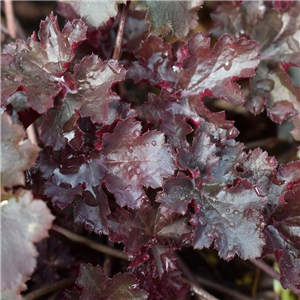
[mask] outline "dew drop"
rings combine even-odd
[[[168,57],[168,51],[166,51],[163,53],[163,57]]]
[[[180,69],[178,68],[180,67],[174,66],[172,68],[173,72],[178,73]]]
[[[233,213],[234,215],[238,215],[239,211],[238,210],[234,210]]]
[[[125,189],[126,191],[130,191],[132,189],[132,185],[128,185]]]
[[[224,65],[224,69],[228,71],[231,67],[232,66],[232,62],[226,61]]]
[[[135,172],[138,176],[141,172],[142,171],[138,168],[137,169],[136,167]]]
[[[161,198],[165,199],[167,195],[165,195],[167,194],[163,192],[160,194]]]
[[[226,135],[228,139],[230,139],[234,138],[238,135],[239,131],[234,127],[227,131]]]
[[[259,238],[264,238],[264,234],[262,233],[260,233],[259,236]]]
[[[139,130],[134,130],[133,135],[134,133],[134,136],[138,137],[140,134]]]
[[[211,233],[209,232],[205,234],[208,238],[214,238],[214,235]]]
[[[261,188],[256,186],[255,185],[254,189],[256,193],[259,197],[264,197],[265,195]]]
[[[268,164],[272,167],[276,166],[276,159],[273,157],[268,157],[265,159]]]
[[[111,70],[114,74],[119,74],[121,70],[122,69],[118,67],[117,64],[111,63],[108,64],[108,65]]]
[[[152,146],[156,146],[157,144],[158,143],[154,140],[151,142]]]
[[[235,255],[233,251],[232,250],[228,250],[230,251],[227,251],[226,255],[226,259],[229,260],[233,259]]]
[[[245,34],[245,30],[243,29],[241,29],[240,32],[240,34],[243,34],[241,35]]]
[[[146,143],[146,147],[149,147],[150,146],[149,143]]]
[[[230,212],[230,209],[228,208],[225,210],[228,212]]]
[[[258,9],[261,11],[264,11],[265,9],[265,5],[260,5]]]
[[[138,157],[136,155],[133,159],[134,161],[138,161]]]
[[[235,223],[234,222],[230,222],[229,224],[231,227],[235,227]]]
[[[216,226],[214,225],[212,225],[212,230],[215,230],[216,228]]]
[[[128,151],[131,153],[133,153],[133,148],[134,147],[130,146]]]

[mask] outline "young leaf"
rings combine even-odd
[[[259,47],[258,43],[244,39],[240,39],[236,41],[229,34],[224,34],[215,45],[212,51],[210,51],[210,39],[201,33],[197,33],[189,40],[188,45],[189,56],[182,62],[182,70],[179,76],[179,83],[183,90],[183,95],[197,95],[206,91],[210,91],[214,96],[227,101],[233,104],[243,103],[244,99],[243,94],[238,84],[233,81],[239,78],[247,78],[255,76],[255,70],[259,63]]]
[[[137,1],[136,6],[136,10],[147,10],[147,14],[146,19],[151,25],[151,29],[154,34],[163,36],[167,35],[170,30],[174,33],[179,37],[184,37],[188,34],[189,30],[195,28],[198,23],[197,9],[201,8],[203,1],[199,0],[187,1],[178,1],[171,3],[167,1],[158,1]]]
[[[6,113],[1,113],[1,149],[2,159],[1,168],[2,186],[10,187],[16,185],[25,185],[25,180],[24,171],[34,165],[39,153],[40,149],[38,146],[34,145],[28,140],[24,140],[25,136],[25,132],[22,126],[17,124],[14,124],[10,116]]]
[[[171,44],[167,43],[163,43],[163,39],[153,36],[149,36],[146,40],[142,41],[141,46],[138,50],[134,52],[135,56],[140,60],[138,61],[134,61],[132,65],[130,66],[127,74],[127,78],[131,78],[136,83],[142,80],[149,82],[150,84],[165,87],[169,86],[175,82],[177,78],[177,74],[173,70],[174,61],[175,61],[172,51]]]
[[[125,299],[132,300],[146,300],[148,296],[148,293],[138,287],[138,282],[133,274],[122,274],[120,273],[116,275],[111,279],[106,276],[102,268],[99,266],[94,267],[90,264],[81,264],[79,274],[75,284],[80,288],[81,292],[80,297],[81,300],[86,300],[95,299],[104,300],[108,299],[113,300]]]
[[[47,145],[52,146],[56,151],[65,145],[64,125],[69,121],[74,124],[76,120],[76,116],[75,109],[79,112],[82,117],[91,117],[93,122],[104,123],[107,121],[110,103],[119,100],[118,95],[111,90],[113,84],[123,80],[126,72],[124,68],[119,66],[116,61],[110,60],[106,62],[102,62],[95,54],[84,58],[79,64],[74,67],[74,76],[69,75],[64,79],[69,92],[62,101],[62,105],[47,112],[47,117],[42,126],[42,131],[41,138]]]
[[[1,62],[1,77],[2,87],[1,91],[2,103],[6,103],[7,98],[18,90],[25,90],[27,97],[27,105],[40,113],[43,113],[53,106],[53,99],[57,96],[61,89],[58,83],[61,79],[60,77],[66,72],[74,56],[74,52],[76,48],[86,37],[86,27],[82,21],[75,19],[72,23],[68,22],[61,33],[59,29],[57,18],[52,14],[43,21],[42,20],[39,34],[40,42],[37,42],[37,38],[34,33],[26,42],[19,40],[6,46],[3,52]]]
[[[219,158],[215,155],[216,151],[216,145],[211,142],[209,136],[204,133],[198,133],[195,137],[193,142],[192,147],[187,148],[179,149],[178,156],[178,163],[180,168],[189,170],[193,177],[200,177],[203,182],[208,182],[212,180],[211,170],[218,164]]]
[[[54,216],[52,215],[44,202],[40,200],[34,200],[30,191],[21,190],[18,194],[11,196],[7,203],[1,202],[1,227],[2,241],[1,245],[2,257],[6,258],[2,260],[1,267],[1,272],[6,275],[1,278],[1,290],[23,290],[25,286],[23,280],[32,274],[36,265],[36,260],[37,252],[33,244],[40,241],[47,236],[48,231],[51,227]]]

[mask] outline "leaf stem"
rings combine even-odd
[[[66,278],[54,283],[47,286],[42,287],[29,293],[23,297],[23,300],[33,300],[38,298],[49,293],[65,288],[71,285],[75,282],[76,278],[70,277],[72,278]]]
[[[120,250],[114,249],[90,240],[86,238],[76,234],[72,232],[57,225],[53,225],[52,229],[60,233],[65,236],[69,239],[75,242],[80,243],[88,247],[105,254],[124,260],[128,260],[128,258],[126,254]]]
[[[249,261],[263,271],[268,275],[273,278],[279,280],[280,280],[280,274],[277,272],[271,267],[263,261],[261,260],[250,259]]]
[[[181,258],[177,255],[177,262],[179,267],[183,274],[187,279],[184,279],[191,287],[195,294],[197,294],[201,299],[210,300],[219,300],[210,294],[200,287],[196,280],[194,275],[189,268]]]
[[[7,28],[9,33],[11,37],[11,38],[16,39],[16,28],[15,24],[14,17],[13,5],[11,0],[5,0],[4,3],[5,9],[5,13],[7,24]]]
[[[253,300],[253,298],[249,297],[246,296],[238,292],[228,288],[222,285],[216,283],[204,278],[197,276],[196,278],[198,283],[203,285],[209,288],[211,288],[219,292],[232,297],[233,299],[242,300]]]
[[[121,48],[123,36],[125,25],[126,19],[130,4],[130,1],[127,1],[127,3],[123,5],[122,11],[119,24],[116,40],[115,45],[114,51],[112,59],[117,60],[119,59]]]

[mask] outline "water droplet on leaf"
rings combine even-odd
[[[232,62],[226,61],[224,65],[224,69],[228,71],[231,67],[232,66]]]
[[[134,136],[138,137],[140,134],[139,130],[134,130],[133,135],[134,133]]]
[[[265,195],[261,188],[256,186],[255,185],[254,189],[256,193],[259,197],[264,197]]]
[[[238,215],[239,211],[238,210],[234,210],[233,213],[234,215]]]
[[[166,198],[167,194],[166,196],[166,193],[163,192],[160,194],[161,198],[164,198],[162,199]]]
[[[130,146],[128,151],[131,153],[133,153],[133,148],[134,147]]]
[[[230,222],[229,224],[231,227],[235,227],[235,223],[234,222]]]
[[[158,143],[154,140],[151,142],[152,146],[156,146],[157,144]]]

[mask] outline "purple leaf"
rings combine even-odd
[[[94,267],[90,264],[82,264],[79,273],[78,277],[76,281],[76,285],[80,288],[81,292],[80,300],[84,300],[95,299],[104,300],[108,299],[113,300],[125,299],[132,300],[146,300],[148,296],[148,293],[138,287],[138,282],[133,274],[117,274],[111,280],[106,276],[102,268],[99,266]]]
[[[107,170],[105,178],[106,185],[109,191],[113,193],[119,205],[124,206],[126,205],[131,208],[137,207],[142,204],[144,195],[143,186],[155,188],[161,187],[163,182],[163,177],[170,177],[174,172],[175,168],[174,157],[170,146],[164,143],[164,136],[162,133],[153,131],[141,135],[141,124],[130,118],[118,123],[113,133],[106,133],[103,137],[103,146],[97,163]]]
[[[74,218],[75,222],[81,223],[85,223],[85,228],[90,232],[95,231],[98,235],[108,234],[108,226],[109,226],[108,222],[107,217],[110,213],[110,210],[108,205],[108,201],[106,196],[100,187],[93,187],[89,190],[84,190],[83,195],[84,199],[81,199],[76,202],[75,207]]]
[[[271,253],[275,253],[281,273],[281,278],[280,280],[284,288],[296,289],[300,290],[300,274],[299,270],[300,262],[299,256],[300,240],[299,232],[300,226],[300,206],[299,202],[300,188],[299,182],[292,185],[290,189],[281,197],[282,200],[270,216],[272,221],[271,225],[266,228],[267,243],[264,250],[264,254]]]
[[[53,100],[61,90],[61,86],[57,83],[62,80],[60,77],[67,71],[74,56],[74,52],[76,48],[86,37],[86,27],[82,21],[75,19],[72,23],[68,22],[61,33],[59,29],[57,19],[52,13],[46,20],[41,22],[39,34],[40,42],[38,42],[35,34],[25,42],[20,40],[5,47],[1,61],[2,72],[1,77],[2,85],[2,104],[6,101],[9,96],[19,89],[26,91],[28,106],[40,113],[46,112],[48,108],[53,107]]]
[[[244,99],[243,94],[238,84],[234,82],[236,79],[253,77],[255,74],[255,70],[259,63],[259,47],[258,43],[243,38],[236,41],[229,34],[223,34],[210,52],[210,39],[201,33],[197,33],[189,40],[188,45],[189,56],[182,62],[182,70],[180,74],[179,81],[180,86],[184,89],[183,95],[197,95],[206,91],[210,91],[214,96],[225,100],[233,104],[243,103]]]
[[[135,83],[144,80],[150,83],[150,84],[165,87],[169,86],[176,81],[177,75],[173,68],[175,61],[175,59],[172,53],[172,49],[171,44],[167,43],[163,43],[163,39],[153,36],[149,36],[147,40],[142,41],[141,46],[138,50],[134,52],[135,56],[140,60],[134,62],[129,68],[127,78],[133,79]]]
[[[145,206],[144,208],[137,211],[127,211],[123,209],[119,209],[114,212],[110,218],[111,229],[110,236],[111,240],[124,243],[125,247],[124,250],[128,255],[131,260],[138,258],[138,263],[134,261],[131,266],[137,266],[142,262],[148,260],[149,255],[154,264],[154,271],[157,276],[161,277],[163,273],[175,268],[173,254],[173,249],[171,245],[175,245],[180,248],[183,245],[188,243],[191,237],[191,227],[186,224],[186,220],[182,217],[175,219],[168,215],[162,213],[162,211],[153,208],[149,206]],[[146,254],[141,250],[148,249]],[[145,259],[141,259],[140,255],[145,256]]]
[[[157,196],[156,201],[162,203],[161,210],[163,214],[165,212],[169,214],[171,213],[175,213],[183,215],[187,212],[188,205],[196,196],[194,193],[195,187],[195,183],[188,177],[180,173],[177,177],[173,177],[166,181],[162,192],[158,193]]]
[[[216,148],[215,144],[211,143],[210,138],[204,133],[200,133],[195,136],[192,147],[180,149],[178,153],[178,163],[180,168],[188,170],[192,175],[192,177],[200,177],[203,182],[208,182],[212,180],[211,170],[218,164],[219,159],[216,155]]]
[[[202,194],[200,205],[202,206],[199,213],[200,222],[196,229],[194,243],[195,248],[200,249],[210,246],[214,241],[214,246],[219,252],[219,256],[227,260],[231,260],[236,254],[243,259],[255,258],[260,256],[265,242],[263,231],[264,227],[264,223],[261,213],[262,208],[265,203],[267,198],[257,194],[251,183],[246,180],[242,180],[230,188],[224,188],[216,192],[213,191],[214,187],[207,186]]]

